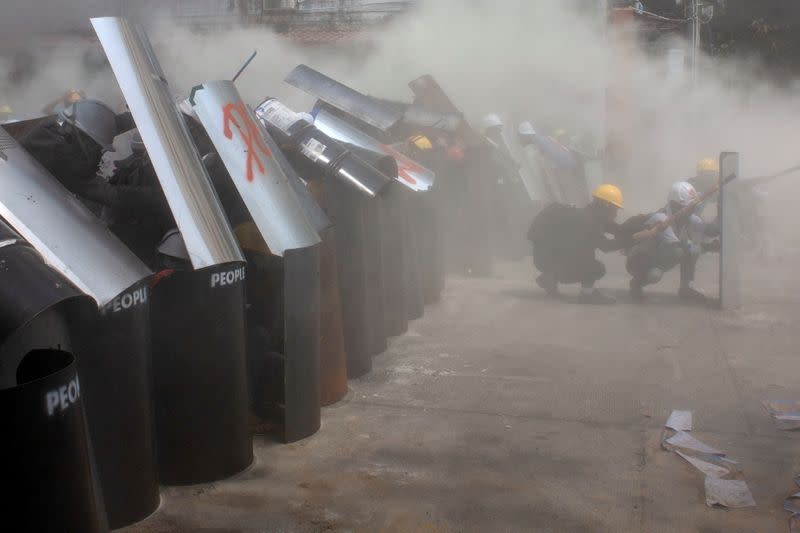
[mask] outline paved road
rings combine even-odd
[[[759,403],[764,398],[800,398],[800,375],[796,345],[800,335],[800,306],[794,261],[744,270],[744,308],[735,314],[679,305],[674,294],[676,279],[667,279],[645,306],[627,302],[620,258],[612,255],[606,286],[622,300],[612,308],[579,307],[572,292],[561,303],[548,300],[534,285],[526,263],[503,265],[493,279],[450,279],[445,298],[375,360],[375,372],[352,383],[348,399],[323,412],[323,430],[308,440],[285,447],[257,437],[255,465],[234,479],[206,486],[164,489],[161,509],[133,531],[196,531],[203,527],[220,531],[380,531],[771,532],[788,531],[782,500],[795,489],[791,478],[800,472],[799,434],[777,431]],[[729,511],[705,507],[702,476],[673,454],[660,449],[661,427],[672,408],[694,410],[695,436],[739,461],[758,505],[753,509]],[[704,259],[698,285],[713,291],[714,264]]]

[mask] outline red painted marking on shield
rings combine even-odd
[[[421,173],[425,170],[414,161],[400,152],[389,146],[381,145],[382,149],[389,155],[393,156],[396,160],[398,165],[398,177],[399,177],[410,184],[415,185],[419,182],[413,177],[411,173]]]
[[[265,144],[258,127],[251,117],[243,102],[232,102],[223,106],[224,128],[224,134],[226,138],[233,139],[233,132],[231,125],[235,126],[246,146],[247,160],[247,171],[246,180],[251,183],[254,179],[253,165],[255,164],[260,174],[264,175],[267,169],[261,159],[262,154],[266,160],[272,157],[271,150]]]

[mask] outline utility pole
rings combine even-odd
[[[691,19],[692,39],[691,37],[692,49],[691,57],[692,65],[691,78],[693,84],[696,84],[697,78],[698,64],[700,48],[700,7],[699,0],[692,0],[691,11]]]

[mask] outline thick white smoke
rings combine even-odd
[[[148,29],[169,79],[176,89],[187,93],[192,86],[210,79],[229,78],[255,48],[260,53],[238,83],[245,98],[254,104],[266,96],[276,96],[301,109],[307,109],[312,100],[281,81],[296,64],[304,62],[360,90],[381,97],[411,100],[407,82],[423,74],[433,74],[467,115],[475,120],[488,111],[601,137],[607,128],[623,129],[628,154],[622,167],[611,169],[606,179],[623,184],[631,212],[655,210],[664,203],[669,182],[692,175],[696,159],[731,150],[742,152],[743,175],[763,175],[800,162],[794,148],[800,100],[790,88],[779,88],[760,78],[750,62],[702,58],[695,85],[687,75],[682,81],[668,78],[665,51],[647,54],[639,47],[623,50],[615,45],[615,36],[597,9],[571,7],[574,3],[555,0],[472,0],[423,0],[410,12],[397,18],[390,24],[362,34],[354,42],[325,49],[299,47],[264,27],[195,34],[166,20]],[[29,110],[31,98],[43,103],[74,84],[86,87],[86,72],[75,53],[63,49],[41,63],[35,81],[11,96],[23,96]],[[770,211],[777,219],[788,210],[787,199],[797,188],[791,176],[770,187]],[[89,94],[111,99],[109,78],[100,74],[89,81]],[[624,99],[623,111],[612,108],[606,118],[608,96]],[[606,91],[617,83],[626,87],[624,91]]]

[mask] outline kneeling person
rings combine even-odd
[[[697,261],[703,251],[713,251],[716,247],[712,244],[705,244],[706,238],[718,236],[719,232],[716,224],[704,222],[697,212],[698,204],[696,209],[683,216],[679,217],[652,238],[637,244],[628,251],[627,270],[632,276],[630,287],[632,299],[639,301],[643,298],[643,287],[658,283],[665,273],[680,264],[680,282],[679,297],[685,301],[705,301],[704,295],[692,287]],[[675,182],[669,195],[668,204],[664,209],[650,216],[644,225],[651,227],[666,221],[684,209],[697,203],[699,195],[693,185],[687,182]]]
[[[614,222],[618,212],[623,206],[623,199],[620,189],[612,185],[602,185],[594,191],[592,203],[582,208],[577,208],[560,204],[552,204],[540,212],[534,220],[527,237],[532,241],[534,265],[541,274],[536,281],[551,296],[558,295],[558,284],[580,283],[582,287],[579,300],[583,304],[614,304],[615,300],[595,289],[594,283],[606,275],[605,265],[596,259],[596,250],[607,252],[620,250],[630,245],[628,241],[619,238],[609,239],[605,234],[620,235],[620,227]]]

